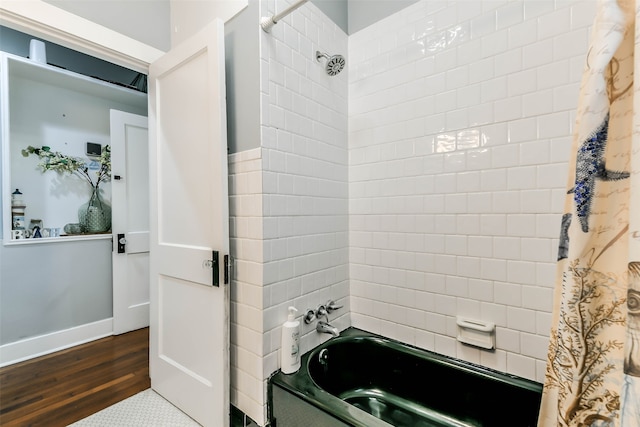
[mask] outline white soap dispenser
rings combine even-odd
[[[288,319],[282,326],[281,355],[281,369],[284,374],[290,374],[296,372],[300,368],[299,339],[299,328],[300,322],[295,317],[297,309],[291,305],[288,309]]]

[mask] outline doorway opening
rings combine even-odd
[[[113,334],[115,279],[125,281],[129,273],[146,282],[131,305],[148,308],[148,278],[142,279],[145,261],[137,258],[135,267],[124,265],[125,274],[115,272],[117,262],[112,254],[112,231],[122,234],[129,233],[116,223],[106,233],[98,234],[66,232],[66,225],[76,225],[79,202],[89,186],[67,174],[41,173],[37,166],[37,159],[26,159],[19,154],[28,146],[45,147],[82,159],[90,174],[99,160],[85,151],[89,143],[110,147],[121,153],[108,161],[115,174],[123,178],[128,156],[134,155],[145,168],[134,168],[136,180],[148,175],[148,139],[146,128],[146,75],[45,41],[46,60],[29,58],[31,35],[0,26],[0,48],[3,60],[2,143],[0,174],[2,178],[3,195],[0,205],[2,211],[0,257],[2,264],[0,272],[0,367]],[[36,223],[43,232],[24,240],[14,240],[14,226],[11,214],[11,193],[21,188],[27,207],[24,214],[25,224]],[[113,208],[112,215],[125,225],[133,216],[122,212],[123,202],[114,203],[117,196],[126,201],[131,192],[132,175],[117,184],[126,187],[124,192],[113,194],[112,181],[105,182],[102,188]],[[110,109],[121,110],[144,118],[144,123],[120,119],[121,142],[117,143],[110,136],[116,132],[110,125]],[[138,199],[147,190],[136,190]],[[44,230],[60,230],[50,236]],[[131,137],[136,137],[136,146],[131,145]],[[138,223],[147,213],[134,218]],[[148,319],[138,327],[148,326]],[[144,179],[141,185],[149,185]]]

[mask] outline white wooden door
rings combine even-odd
[[[223,23],[217,19],[202,31],[177,46],[150,66],[149,82],[151,239],[151,291],[150,370],[152,388],[205,427],[229,426],[229,296],[224,277],[223,258],[229,253],[228,224],[226,115]],[[214,250],[219,254],[218,267],[212,271],[211,262]]]
[[[149,326],[149,159],[148,155],[149,151],[148,121],[146,117],[115,110],[110,110],[110,121],[112,176],[112,226],[114,247],[112,256],[113,272],[113,326],[114,334],[119,334]]]

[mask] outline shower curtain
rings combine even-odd
[[[554,304],[545,382],[538,427],[571,426],[607,426],[640,427],[640,27],[640,0],[599,0],[580,91],[565,208],[561,228]]]

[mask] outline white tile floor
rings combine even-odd
[[[152,390],[148,389],[86,418],[70,425],[74,427],[199,427],[200,425]]]

